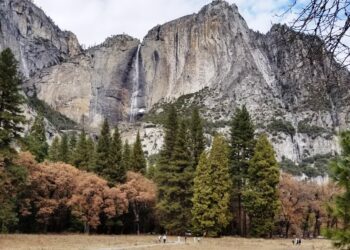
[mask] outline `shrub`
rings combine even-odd
[[[295,129],[291,123],[287,121],[279,119],[278,120],[274,119],[267,127],[269,131],[273,133],[274,132],[280,132],[294,136],[296,131],[295,130]]]

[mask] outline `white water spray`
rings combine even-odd
[[[139,70],[140,54],[141,44],[139,44],[137,50],[134,62],[134,68],[133,83],[133,87],[131,99],[130,116],[130,122],[134,122],[139,110],[138,109],[138,102],[139,96],[138,98],[139,93],[140,83],[140,68]]]

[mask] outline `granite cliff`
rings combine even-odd
[[[235,5],[231,5],[224,1],[216,0],[204,7],[196,14],[189,15],[156,27],[150,30],[142,42],[126,35],[120,35],[109,38],[101,45],[82,51],[73,33],[61,31],[43,12],[28,1],[2,0],[0,7],[2,16],[1,21],[0,46],[12,48],[21,63],[21,68],[26,75],[31,77],[26,81],[25,88],[28,95],[34,95],[73,120],[95,129],[99,126],[103,118],[107,117],[112,124],[143,121],[142,117],[145,113],[148,121],[156,121],[155,117],[162,114],[167,102],[176,102],[184,111],[195,105],[199,107],[208,124],[220,131],[227,132],[228,122],[236,107],[246,105],[254,119],[258,130],[268,132],[279,157],[285,156],[294,161],[298,162],[305,158],[321,154],[335,153],[339,151],[336,132],[349,127],[350,99],[350,73],[346,70],[335,71],[332,65],[332,59],[321,49],[315,53],[318,57],[309,57],[310,48],[317,48],[320,41],[312,37],[292,32],[285,26],[275,24],[267,34],[261,34],[250,30]],[[159,128],[147,125],[140,126],[144,129],[144,143],[150,154],[160,149]]]

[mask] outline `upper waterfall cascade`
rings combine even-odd
[[[133,82],[132,94],[131,98],[130,115],[130,122],[135,122],[135,120],[139,112],[139,100],[138,100],[140,96],[140,57],[141,44],[139,44],[137,50],[134,61],[134,72],[133,79],[132,84]]]

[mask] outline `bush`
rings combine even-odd
[[[294,163],[294,162],[287,158],[283,157],[281,163],[280,161],[280,166],[283,171],[287,173],[291,174],[295,176],[300,176],[304,174],[309,178],[321,176],[323,177],[329,174],[329,172],[328,165],[330,160],[335,159],[333,158],[335,157],[330,154],[326,154],[322,155],[317,155],[303,159],[299,164]]]
[[[290,122],[279,119],[279,120],[274,119],[267,127],[269,131],[273,133],[276,132],[280,132],[294,136],[296,131],[292,124]]]
[[[307,120],[305,120],[298,123],[298,132],[301,133],[307,134],[309,136],[313,138],[315,138],[324,134],[328,136],[330,136],[333,134],[326,129],[322,127],[314,125],[310,125]]]

